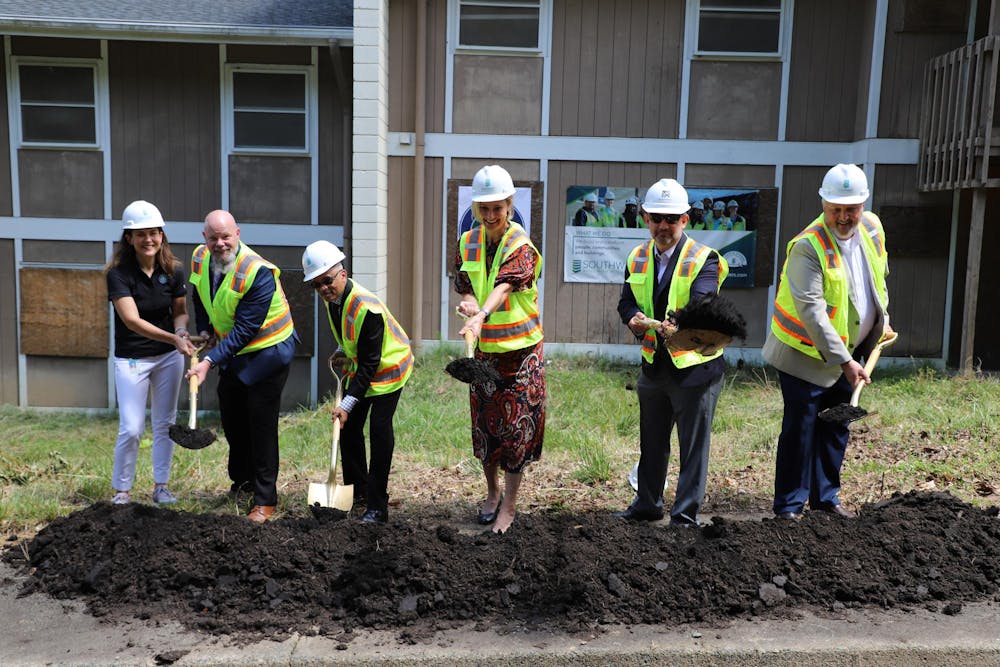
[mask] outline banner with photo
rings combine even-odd
[[[564,282],[621,283],[624,277],[626,259],[633,247],[650,239],[650,234],[639,213],[644,192],[636,188],[618,188],[587,186],[572,186],[567,189],[564,265]],[[756,223],[760,191],[747,189],[688,189],[691,207],[686,233],[693,239],[716,249],[726,258],[730,268],[724,287],[753,287],[757,240]]]

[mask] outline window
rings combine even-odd
[[[27,144],[90,146],[97,145],[96,68],[92,65],[69,65],[46,63],[32,63],[18,62],[15,67],[18,84],[17,93],[19,97],[21,142]]]
[[[782,0],[701,0],[699,9],[697,51],[701,53],[731,53],[765,55],[778,55],[780,51],[780,32],[782,8]]]
[[[294,151],[308,151],[307,132],[307,79],[305,71],[250,71],[238,70],[232,72],[233,148],[240,149]]]
[[[528,1],[502,0],[459,0],[458,43],[460,47],[477,47],[523,49],[539,50],[540,0]]]

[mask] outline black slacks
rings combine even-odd
[[[388,511],[388,495],[387,488],[395,442],[393,418],[403,388],[392,393],[360,399],[351,411],[341,433],[341,456],[344,484],[353,484],[355,497],[367,497],[367,509]],[[366,449],[363,428],[370,411],[369,434],[371,444],[370,463],[366,463]]]
[[[255,505],[273,506],[277,504],[276,483],[279,465],[278,419],[280,408],[281,395],[289,373],[290,365],[284,365],[271,375],[249,387],[234,374],[221,368],[217,392],[219,400],[222,426],[229,445],[228,473],[231,480],[238,486],[250,482],[253,487]]]

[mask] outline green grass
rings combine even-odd
[[[844,502],[850,506],[914,488],[946,490],[967,501],[982,506],[1000,502],[1000,382],[995,378],[968,379],[917,366],[875,371],[875,383],[863,390],[861,404],[873,414],[852,426],[853,437],[844,469]],[[525,507],[605,507],[619,510],[632,496],[623,479],[638,456],[638,406],[634,388],[639,366],[586,358],[552,356],[547,360],[548,408],[543,460],[527,469],[523,493]],[[0,406],[0,429],[7,436],[0,457],[0,533],[31,531],[60,516],[110,497],[110,475],[118,418],[25,410]],[[396,417],[397,446],[389,492],[402,503],[423,502],[480,501],[484,492],[481,468],[471,451],[468,387],[447,376],[442,369],[460,348],[448,346],[419,354],[416,370],[405,390]],[[774,371],[747,367],[728,370],[714,425],[707,502],[714,511],[769,508],[775,449],[783,407]],[[281,511],[303,513],[307,484],[325,479],[331,435],[328,403],[315,410],[300,410],[281,418]],[[178,508],[191,511],[240,512],[227,498],[226,447],[220,432],[220,442],[199,452],[176,448],[171,487],[181,499]],[[148,430],[140,451],[133,497],[147,503],[152,486]],[[219,430],[218,419],[209,415],[198,426]],[[670,464],[671,486],[676,473],[675,445]]]

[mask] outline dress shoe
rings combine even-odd
[[[658,521],[664,519],[664,512],[661,510],[642,510],[638,509],[633,506],[630,506],[623,511],[612,513],[614,517],[626,519],[632,521]]]
[[[480,510],[477,517],[477,522],[481,525],[487,525],[495,521],[499,511],[499,509],[503,501],[503,496],[502,493],[495,507],[492,511],[486,511]]]
[[[247,516],[249,520],[255,523],[262,524],[271,518],[276,508],[275,506],[271,506],[255,505],[250,511]]]
[[[361,523],[368,524],[374,524],[378,523],[383,524],[387,522],[388,514],[387,510],[372,509],[368,509],[363,515],[360,520]]]
[[[797,512],[787,511],[787,512],[776,513],[776,518],[782,520],[794,521],[798,521],[802,519],[803,515],[801,512]]]
[[[843,507],[839,504],[827,504],[818,508],[822,511],[837,515],[846,518],[856,518],[856,514],[853,512]]]

